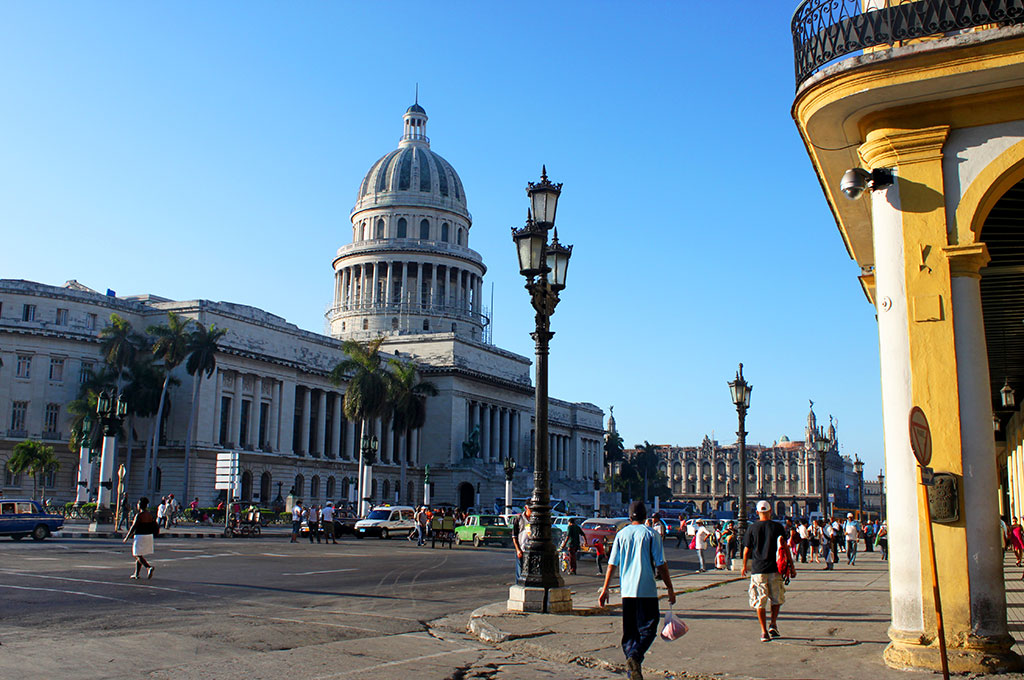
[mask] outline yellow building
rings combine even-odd
[[[919,502],[917,465],[911,450],[908,416],[912,406],[923,408],[931,427],[934,472],[949,474],[957,494],[933,499],[935,548],[951,671],[989,672],[1022,667],[1007,631],[1000,528],[1000,450],[1013,452],[1005,476],[1011,513],[1024,514],[1024,467],[1021,460],[1024,416],[1004,408],[1000,388],[1019,389],[1024,378],[1024,117],[1024,25],[1024,8],[1019,0],[805,0],[792,18],[797,84],[792,113],[849,254],[861,266],[860,284],[878,314],[890,545],[891,623],[885,661],[898,668],[939,668],[939,660],[924,512]],[[1010,445],[995,442],[1005,432]]]

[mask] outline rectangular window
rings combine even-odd
[[[269,403],[260,403],[260,416],[258,438],[259,436],[258,445],[259,448],[265,450],[268,448],[267,433],[267,426],[269,418]]]
[[[58,382],[63,381],[63,375],[65,362],[65,358],[51,358],[49,374],[49,380]]]
[[[95,330],[97,323],[97,314],[93,313],[87,314],[87,328],[91,330]]]
[[[24,433],[26,428],[26,418],[28,402],[24,401],[12,401],[11,423],[10,428],[13,432]]]
[[[56,311],[56,325],[62,326],[66,326],[68,322],[68,309],[58,308]]]
[[[56,485],[56,471],[52,470],[46,472],[41,479],[41,487],[46,488],[53,489]]]
[[[24,304],[23,306],[22,321],[29,322],[35,320],[36,305]]]
[[[29,379],[31,376],[31,355],[22,355],[17,355],[16,368],[16,378]]]
[[[56,403],[48,403],[45,411],[44,432],[45,435],[55,435],[58,431],[60,411],[60,405]]]
[[[80,368],[79,381],[82,384],[86,383],[94,377],[94,363],[92,362],[83,361]]]
[[[221,397],[221,408],[218,443],[223,446],[227,446],[230,428],[230,410],[232,401],[230,397]]]
[[[5,479],[4,486],[9,487],[20,487],[20,473],[16,474],[5,467]],[[8,512],[8,504],[4,503],[4,514],[15,514],[16,508],[14,503],[9,504],[11,507]]]

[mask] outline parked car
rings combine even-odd
[[[505,522],[504,517],[497,515],[468,515],[465,520],[464,524],[455,528],[455,543],[472,542],[476,548],[485,543],[499,543],[506,547],[512,546],[511,535],[511,528]]]
[[[356,538],[362,538],[367,535],[376,535],[383,539],[389,538],[393,535],[406,537],[415,531],[414,509],[410,506],[377,506],[363,519],[355,523]]]
[[[35,541],[41,541],[63,528],[64,518],[59,515],[46,513],[39,502],[27,499],[19,499],[9,500],[5,499],[0,502],[0,535],[8,535],[16,541],[30,535]]]
[[[584,533],[585,540],[581,550],[584,552],[592,551],[593,539],[600,538],[610,545],[619,530],[630,523],[629,519],[625,517],[619,517],[617,518],[592,518],[585,521],[581,527]]]

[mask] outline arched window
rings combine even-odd
[[[368,330],[369,325],[368,321],[369,320],[364,318],[362,321],[362,329],[364,330]]]
[[[385,479],[382,486],[383,490],[382,498],[386,501],[390,500],[390,482]]]
[[[461,245],[465,245],[463,243],[463,230],[464,229],[460,228],[457,231],[457,244],[461,246]]]
[[[252,489],[253,483],[251,471],[245,470],[247,471],[243,471],[241,482],[241,497],[243,501],[252,501]]]
[[[334,476],[330,476],[327,481],[326,488],[326,492],[325,497],[328,499],[333,499],[335,495],[336,485],[336,481]]]
[[[350,487],[350,480],[346,477],[342,479],[341,490],[341,500],[347,501],[349,497]]]
[[[384,237],[385,224],[383,219],[378,219],[376,226],[376,230],[374,236],[377,239],[383,239]]]
[[[430,226],[428,220],[424,219],[420,223],[420,239],[424,240],[428,240],[430,237]]]
[[[311,480],[310,494],[311,498],[319,498],[320,486],[320,477],[315,475]]]
[[[260,484],[260,499],[263,504],[269,503],[272,495],[272,478],[271,473],[268,471],[263,473],[262,472]]]
[[[397,238],[407,238],[407,220],[404,218],[399,218],[397,225]]]
[[[430,330],[430,324],[429,319],[425,319],[423,321],[422,328],[425,332]]]
[[[441,240],[445,242],[449,240],[449,223],[443,223],[441,229]]]
[[[293,490],[293,494],[297,497],[301,497],[304,492],[304,478],[302,474],[297,474],[294,480]]]

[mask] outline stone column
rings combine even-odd
[[[511,453],[512,457],[516,460],[517,465],[522,465],[524,461],[523,462],[520,456],[520,419],[521,413],[516,409],[512,414],[512,430]]]
[[[280,404],[278,411],[279,416],[278,451],[287,452],[293,452],[294,428],[294,419],[296,407],[296,384],[292,381],[286,380],[281,383],[279,388]]]
[[[234,447],[241,448],[243,443],[241,440],[241,431],[240,429],[241,423],[243,376],[240,372],[235,372],[234,397],[232,407],[232,440]]]
[[[358,456],[359,441],[357,443],[355,434],[356,426],[355,422],[346,420],[345,423],[346,430],[345,445],[345,457],[349,460],[355,460]]]
[[[332,393],[333,397],[332,441],[331,453],[333,458],[341,459],[341,436],[344,423],[342,411],[342,395],[338,393]]]
[[[262,421],[263,378],[259,376],[254,377],[254,385],[253,412],[250,420],[253,424],[250,439],[254,444],[256,449],[263,450],[264,443],[260,437],[260,433]],[[254,479],[254,484],[258,483]]]
[[[424,307],[423,292],[423,274],[424,264],[422,260],[417,263],[417,270],[416,289],[414,297],[414,305],[413,309],[416,311],[422,311]]]
[[[322,390],[317,390],[318,394],[318,400],[316,442],[316,455],[323,456],[325,452],[326,429],[327,393]]]
[[[300,445],[304,453],[308,455],[312,452],[310,427],[310,423],[312,410],[312,400],[311,402],[312,389],[308,387],[303,387],[304,392],[302,413],[300,425],[301,425],[301,436]]]
[[[417,429],[412,431],[410,435],[412,448],[411,452],[411,456],[413,460],[413,465],[419,467],[421,462],[420,449],[420,440],[421,430]]]
[[[393,263],[389,262],[383,263],[385,275],[385,294],[384,307],[387,308],[392,304],[393,282]]]
[[[215,383],[216,385],[213,406],[214,411],[213,426],[213,432],[210,441],[216,444],[220,444],[221,407],[222,408],[223,373],[220,369],[216,369]]]
[[[382,424],[380,419],[375,419],[372,421],[371,428],[372,434],[377,437],[378,444],[377,459],[378,457],[377,465],[384,459],[382,454],[384,446],[382,432]]]
[[[490,440],[489,444],[491,457],[490,460],[500,460],[500,417],[498,407],[492,406],[489,413],[489,426]]]
[[[281,409],[280,382],[275,380],[272,382],[271,393],[270,418],[268,428],[268,445],[267,450],[274,452],[281,451],[279,436],[279,425]]]
[[[499,460],[503,462],[508,455],[509,425],[509,413],[507,408],[501,408],[499,416],[500,420],[500,445]]]

